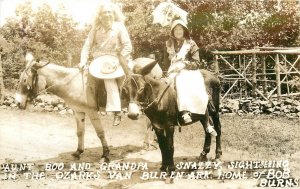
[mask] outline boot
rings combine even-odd
[[[184,123],[187,124],[192,122],[191,115],[190,117],[190,112],[186,111],[181,112],[183,113],[182,116]]]
[[[217,136],[217,132],[215,130],[213,126],[209,125],[208,127],[207,125],[206,132],[215,137]]]
[[[113,126],[118,126],[121,122],[121,113],[119,112],[115,112],[114,117]]]
[[[215,137],[217,136],[217,133],[214,128],[213,123],[211,119],[211,117],[209,117],[208,126],[207,124],[206,132]]]

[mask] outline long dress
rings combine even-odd
[[[170,74],[170,77],[175,77],[175,83],[177,94],[177,102],[179,111],[189,111],[195,114],[205,114],[208,102],[208,96],[204,82],[204,79],[199,69],[191,70],[183,68],[178,72]],[[177,53],[175,50],[174,43],[167,43],[167,51],[169,55],[169,59],[171,60],[171,64],[169,68],[168,72],[172,72],[173,69],[179,65],[183,65],[183,61],[187,64],[191,63],[192,60],[188,60],[187,54],[191,52],[194,48],[196,44],[193,40],[184,40],[182,45]]]

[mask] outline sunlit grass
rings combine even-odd
[[[222,139],[221,139],[223,148],[229,148],[246,151],[253,155],[257,154],[264,155],[277,155],[292,154],[300,150],[300,143],[299,120],[297,119],[292,120],[282,117],[257,116],[253,117],[247,116],[241,117],[237,115],[235,116],[221,116],[222,130]],[[204,132],[200,124],[196,124],[186,127],[182,127],[182,133],[176,132],[175,140],[184,146],[195,147],[202,146],[204,138]]]

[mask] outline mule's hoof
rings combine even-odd
[[[165,180],[165,184],[173,184],[174,183],[174,179],[169,177],[168,176]]]
[[[143,150],[148,151],[152,151],[158,149],[158,147],[157,146],[153,144],[147,145],[146,144],[143,146]]]
[[[216,158],[214,161],[217,163],[222,163],[221,159],[220,158]]]
[[[103,155],[99,161],[99,163],[109,163],[110,161],[108,157],[105,157]]]
[[[167,172],[167,166],[162,165],[160,168],[160,171],[163,172]]]
[[[198,159],[199,162],[207,162],[208,160],[207,155],[203,155],[201,154]]]
[[[80,159],[80,156],[82,152],[77,151],[71,154],[75,159]]]

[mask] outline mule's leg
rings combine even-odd
[[[88,108],[87,108],[86,112],[89,117],[94,128],[102,144],[103,150],[103,154],[100,160],[101,161],[109,162],[109,157],[108,159],[109,154],[109,150],[107,142],[105,136],[104,130],[101,123],[98,113],[97,114],[98,108],[98,90],[100,80],[97,80],[90,75],[88,75],[87,83],[86,96],[87,104]]]
[[[156,128],[154,129],[156,134],[159,145],[159,147],[161,152],[162,160],[162,164],[160,170],[166,172],[167,170],[167,160],[166,153],[167,155],[166,144],[166,138],[164,134],[164,130],[162,129],[158,129]]]
[[[173,160],[174,152],[174,140],[173,142],[174,136],[174,126],[172,126],[167,129],[166,130],[166,156],[168,168],[168,173],[171,174],[173,170],[174,171],[175,171],[174,158]]]
[[[202,161],[206,161],[208,160],[207,155],[210,151],[211,141],[211,136],[210,134],[206,132],[206,130],[208,123],[209,119],[208,121],[208,116],[206,115],[203,116],[202,115],[200,121],[204,129],[205,133],[205,140],[203,150],[200,154],[199,160]]]
[[[175,171],[174,158],[173,160],[174,152],[174,144],[173,140],[174,136],[174,126],[172,126],[167,129],[166,130],[166,154],[167,170],[167,174],[168,174],[165,180],[165,183],[168,184],[172,183],[173,182],[173,178],[171,178],[171,173]]]
[[[74,157],[79,159],[80,158],[80,154],[84,152],[84,142],[85,126],[85,113],[81,112],[76,112],[75,110],[75,115],[77,127],[78,146],[76,152],[75,152],[72,154]]]
[[[89,110],[88,115],[95,130],[102,144],[103,152],[102,156],[101,157],[100,162],[109,162],[109,150],[107,142],[105,137],[105,133],[103,128],[98,114],[97,111],[90,111]]]
[[[211,118],[213,118],[213,124],[214,122],[215,129],[217,133],[216,142],[216,153],[215,151],[216,155],[215,160],[218,161],[221,159],[222,152],[221,145],[221,125],[218,113],[217,115],[215,115]]]

